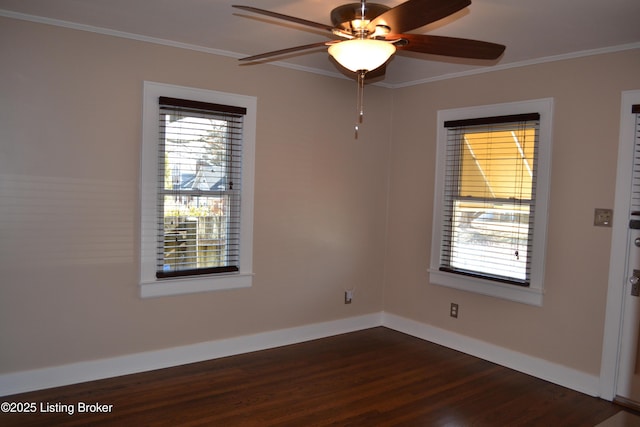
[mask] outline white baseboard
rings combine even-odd
[[[382,312],[355,317],[255,334],[136,354],[0,375],[0,397],[9,395],[159,369],[255,351],[278,347],[379,326],[383,326],[507,367],[592,396],[598,396],[599,378],[595,376],[544,360],[392,314]]]
[[[599,396],[599,377],[542,359],[494,345],[489,343],[445,330],[412,320],[388,313],[383,314],[383,325],[389,328],[483,359],[579,392],[595,397]]]
[[[0,375],[0,396],[6,396],[30,391],[50,388],[170,367],[288,345],[369,328],[382,325],[382,312],[366,315],[261,333],[195,344],[110,358]]]

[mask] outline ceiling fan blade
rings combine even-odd
[[[506,47],[503,45],[482,41],[441,36],[413,34],[387,34],[386,40],[394,40],[403,39],[406,43],[396,43],[396,49],[401,50],[430,54],[473,59],[496,59],[501,56]]]
[[[249,6],[237,5],[233,5],[232,7],[276,18],[315,28],[331,32],[335,31],[333,27],[328,25],[311,21],[304,19],[282,14],[275,12],[270,11]]]
[[[395,7],[392,8],[373,19],[368,27],[370,31],[375,30],[375,26],[380,25],[385,25],[391,28],[391,31],[397,34],[402,33],[418,28],[446,17],[462,9],[471,4],[471,0],[409,0]]]
[[[319,42],[315,43],[293,47],[264,53],[247,57],[240,58],[239,61],[247,61],[249,62],[281,55],[318,47],[325,46],[332,42]]]

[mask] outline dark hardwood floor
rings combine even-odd
[[[588,396],[392,330],[381,327],[284,347],[166,369],[0,398],[1,402],[34,402],[52,410],[74,408],[74,413],[0,414],[0,425],[49,426],[196,426],[398,426],[594,426],[623,409],[610,402]],[[79,403],[112,405],[109,413],[78,413]]]

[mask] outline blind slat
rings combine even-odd
[[[477,118],[454,120],[444,122],[444,127],[446,128],[483,125],[501,125],[513,123],[518,123],[530,121],[535,121],[540,119],[540,113],[526,113],[524,114],[497,116],[481,118]]]
[[[174,107],[175,111],[181,107],[187,109],[218,113],[229,113],[241,115],[246,115],[247,110],[243,107],[232,106],[212,103],[190,100],[167,97],[159,97],[160,108],[167,107]]]

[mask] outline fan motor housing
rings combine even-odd
[[[331,21],[334,27],[346,30],[351,30],[351,21],[361,19],[361,3],[350,3],[337,7],[332,10],[330,15]],[[366,3],[365,10],[365,19],[370,20],[375,18],[390,9],[390,7],[381,4],[373,3]]]

